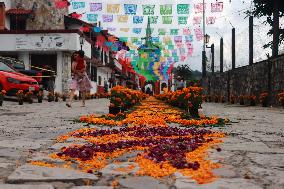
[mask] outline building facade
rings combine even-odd
[[[59,9],[53,5],[54,1],[50,0],[45,1],[39,0],[0,0],[0,43],[6,45],[0,45],[0,56],[4,56],[16,58],[24,62],[26,69],[33,69],[42,68],[47,65],[56,73],[55,84],[55,91],[61,93],[68,93],[69,83],[71,79],[71,56],[73,52],[80,50],[84,50],[88,66],[88,74],[92,81],[93,88],[90,93],[103,92],[106,81],[109,88],[113,70],[108,66],[115,64],[111,62],[112,60],[112,53],[96,46],[95,44],[96,38],[101,33],[94,33],[92,30],[88,32],[80,31],[80,28],[84,26],[93,27],[93,25],[84,22],[80,20],[69,17],[67,8]],[[84,39],[82,43],[82,38]]]

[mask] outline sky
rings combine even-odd
[[[138,8],[136,14],[138,16],[143,16],[142,5],[149,4],[155,4],[155,16],[159,16],[158,24],[152,24],[151,27],[154,28],[153,37],[158,37],[158,28],[176,29],[180,29],[179,35],[182,35],[182,29],[187,27],[191,29],[193,34],[194,29],[200,27],[202,28],[202,21],[200,25],[193,24],[193,18],[195,17],[202,16],[202,13],[195,13],[194,4],[202,3],[202,0],[120,0],[73,0],[70,2],[86,2],[86,8],[73,9],[70,5],[70,12],[84,13],[82,19],[88,22],[87,15],[90,11],[89,3],[103,3],[103,10],[95,13],[98,14],[97,21],[102,21],[102,14],[111,14],[106,11],[107,4],[120,4],[120,9],[118,13],[113,13],[114,17],[114,21],[109,23],[101,22],[103,29],[112,28],[116,28],[116,31],[111,31],[109,32],[119,37],[141,37],[145,36],[145,30],[140,34],[134,34],[131,28],[146,28],[147,23],[145,17],[142,24],[133,24],[132,16],[129,16],[127,23],[119,23],[116,17],[120,15],[125,15],[123,8],[123,4],[137,4]],[[216,0],[204,0],[207,4],[206,12],[205,13],[206,17],[215,17],[216,19],[215,23],[211,25],[206,25],[206,34],[210,35],[210,41],[208,45],[215,44],[215,70],[219,70],[220,50],[219,52],[220,37],[224,37],[224,69],[227,70],[231,68],[231,35],[232,27],[236,27],[236,66],[238,67],[248,65],[249,58],[248,35],[248,23],[249,21],[244,12],[253,8],[252,0],[217,0],[224,3],[224,8],[222,12],[212,13],[210,7],[211,3],[216,3]],[[272,39],[265,34],[269,31],[269,27],[262,24],[263,19],[254,19],[254,61],[256,62],[265,59],[267,53],[271,53],[271,49],[264,49],[261,47]],[[194,37],[193,46],[194,50],[192,56],[188,56],[186,60],[176,64],[189,64],[193,70],[201,70],[201,56],[203,43]],[[159,6],[165,4],[173,4],[173,23],[169,25],[162,24],[159,11]],[[190,4],[190,13],[187,15],[178,15],[176,9],[176,4]],[[178,25],[177,20],[177,16],[189,16],[187,25]],[[211,56],[210,49],[206,49],[207,56],[211,61]],[[129,32],[120,31],[120,28],[130,28]],[[284,24],[284,19],[280,20],[282,27]],[[284,49],[283,44],[280,49],[280,51]]]

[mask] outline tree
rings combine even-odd
[[[192,71],[188,65],[184,64],[185,65],[179,65],[174,71],[175,75],[178,76],[182,77],[184,80],[190,80],[192,77]]]
[[[266,21],[263,23],[268,24],[272,27],[271,28],[268,33],[269,36],[273,35],[273,41],[269,42],[268,44],[264,45],[264,48],[272,47],[272,56],[278,56],[279,46],[284,40],[284,29],[279,27],[279,18],[283,16],[284,16],[284,1],[282,0],[254,0],[254,4],[255,6],[253,10],[246,13],[249,15],[251,15],[258,18],[263,17],[267,17]]]

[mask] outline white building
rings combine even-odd
[[[105,79],[108,82],[111,76],[112,71],[108,66],[111,62],[111,53],[95,48],[92,40],[96,36],[90,36],[87,34],[79,31],[80,26],[87,24],[79,20],[71,18],[67,16],[68,10],[50,10],[50,14],[45,15],[39,10],[33,8],[33,3],[37,3],[38,7],[43,7],[47,9],[53,9],[39,0],[33,0],[22,3],[22,0],[19,8],[18,0],[0,0],[0,56],[9,56],[23,61],[26,69],[32,69],[36,67],[42,68],[44,65],[48,65],[56,72],[55,87],[55,91],[61,93],[67,92],[69,87],[69,82],[71,78],[71,57],[72,53],[81,49],[85,51],[85,55],[88,63],[88,73],[92,81],[93,88],[91,91],[92,93],[103,92],[104,84]],[[81,35],[85,39],[83,43],[80,39]],[[49,22],[54,22],[54,20],[58,20],[55,24]],[[94,58],[96,53],[98,56]],[[15,7],[17,3],[17,9]]]

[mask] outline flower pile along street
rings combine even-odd
[[[135,110],[128,114],[124,113],[119,113],[116,115],[110,114],[102,116],[90,115],[80,117],[80,122],[83,122],[96,125],[113,126],[139,126],[143,125],[152,126],[156,126],[160,127],[163,126],[167,126],[167,123],[176,123],[182,126],[203,126],[201,127],[209,126],[211,127],[216,126],[220,126],[224,125],[227,120],[220,118],[214,116],[210,117],[201,116],[200,118],[194,118],[188,113],[179,109],[170,106],[160,101],[150,97],[149,99],[141,103],[141,105],[137,106]]]
[[[184,112],[179,109],[174,108],[152,97],[141,102],[134,111],[128,114],[122,113],[115,115],[109,115],[98,117],[93,115],[89,116],[82,116],[80,121],[92,124],[99,125],[120,126],[118,127],[109,129],[91,128],[83,128],[59,137],[57,142],[63,142],[70,138],[75,138],[86,141],[86,144],[64,147],[58,152],[50,155],[50,157],[66,161],[65,167],[73,167],[70,165],[76,162],[76,167],[80,170],[92,174],[101,170],[111,163],[123,163],[117,161],[117,158],[127,153],[136,152],[135,158],[128,159],[129,162],[135,162],[139,169],[135,174],[151,176],[155,178],[170,176],[177,172],[196,180],[199,184],[213,182],[217,178],[212,172],[213,169],[221,167],[220,165],[212,162],[208,159],[207,150],[213,147],[219,152],[218,144],[222,142],[225,133],[215,132],[204,128],[201,126],[222,124],[218,118],[202,118],[198,120],[192,119],[186,121]],[[136,167],[131,164],[129,167],[117,169],[128,173]],[[42,162],[30,162],[35,165],[54,167],[54,165]],[[167,123],[178,123],[171,126]],[[189,126],[199,126],[197,127],[188,127]],[[181,127],[181,124],[187,127]]]

